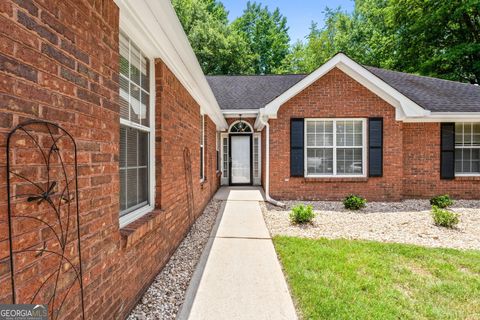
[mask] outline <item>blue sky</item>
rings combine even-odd
[[[354,0],[256,0],[264,5],[267,5],[269,9],[273,11],[277,6],[280,10],[280,11],[287,19],[291,41],[294,42],[299,39],[303,40],[308,33],[311,21],[314,21],[318,23],[320,27],[324,25],[324,10],[326,7],[335,8],[341,6],[343,10],[349,12],[353,11],[354,4]],[[247,0],[220,0],[229,12],[229,19],[232,20],[241,15],[246,7]]]

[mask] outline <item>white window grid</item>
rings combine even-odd
[[[120,124],[125,127],[139,130],[148,133],[148,153],[147,157],[148,161],[147,165],[148,171],[148,182],[147,186],[148,194],[148,202],[142,203],[127,209],[120,213],[120,228],[130,223],[153,210],[155,181],[154,172],[155,168],[154,153],[154,128],[153,123],[154,115],[155,95],[149,93],[154,93],[155,87],[153,76],[154,72],[154,65],[153,60],[142,51],[125,32],[121,31],[121,35],[125,37],[128,41],[129,58],[129,78],[120,73],[120,77],[128,82],[129,86],[134,85],[140,89],[138,105],[141,108],[142,99],[148,99],[146,119],[148,123],[142,124],[141,118],[138,122],[131,121],[132,103],[133,100],[129,88],[128,100],[129,119],[125,119],[124,117],[120,117]],[[140,74],[140,86],[135,83],[130,79],[131,71],[130,62],[131,64],[131,47],[132,43],[138,50],[139,54],[149,60],[148,81],[150,82],[145,86],[149,89],[147,91],[143,85],[141,73]],[[127,172],[126,167],[121,167],[120,170]],[[137,177],[137,188],[141,187]],[[142,61],[140,61],[140,68],[143,66]],[[127,179],[127,173],[124,178]],[[146,166],[140,166],[143,168]]]
[[[259,176],[259,136],[255,135],[253,138],[253,176],[256,178],[260,177]]]
[[[220,150],[221,140],[221,136],[220,132],[217,132],[216,135],[216,168],[217,172],[221,170],[221,165]]]
[[[366,177],[367,158],[366,157],[366,119],[362,118],[311,118],[305,119],[304,128],[304,173],[305,177],[333,177],[337,178],[360,177]],[[337,166],[337,149],[361,149],[362,155],[362,173],[356,174],[346,174],[338,173]],[[337,123],[342,122],[351,122],[353,121],[362,122],[362,146],[355,145],[351,146],[337,145]],[[332,173],[320,174],[316,173],[314,174],[308,173],[308,157],[307,159],[308,150],[321,150],[324,149],[332,150],[333,158],[333,168]],[[308,136],[309,132],[307,130],[309,123],[315,123],[315,146],[308,145]],[[316,127],[317,122],[324,122],[324,129],[322,133],[323,137],[323,145],[317,145],[316,134],[317,134]],[[325,132],[325,123],[332,123],[332,134]],[[331,143],[325,143],[326,139],[330,134],[333,137]],[[346,142],[346,129],[344,135]]]
[[[121,123],[125,125],[146,131],[149,131],[151,124],[151,118],[148,113],[145,115],[146,119],[139,118],[138,122],[132,120],[132,109],[134,105],[141,110],[143,107],[142,103],[145,102],[146,112],[154,106],[151,104],[150,90],[152,79],[152,72],[142,69],[148,67],[143,64],[142,57],[147,57],[144,53],[125,33],[121,32],[121,36],[125,37],[128,42],[128,60],[129,64],[128,69],[128,78],[123,74],[119,72],[120,80],[127,81],[129,90],[128,95],[128,119],[121,116]],[[140,67],[140,84],[135,83],[132,79],[131,69],[132,53],[132,46],[139,52],[138,62]],[[149,75],[149,81],[148,90],[144,89],[143,82],[142,71]],[[132,87],[136,88],[139,91],[138,100],[132,96]],[[151,59],[149,59],[149,66],[151,70],[152,63]],[[140,118],[142,114],[140,110]],[[121,89],[119,94],[122,94]],[[143,123],[146,121],[147,125]]]
[[[474,159],[472,155],[474,154],[473,150],[477,150],[480,149],[480,123],[456,123],[455,130],[455,151],[460,150],[461,159],[458,159],[458,154],[456,151],[455,168],[455,175],[460,176],[480,176],[480,171],[468,171],[464,168],[467,161],[469,164],[470,168],[472,168],[474,162],[480,162],[480,159]],[[470,150],[468,159],[464,158],[464,150]],[[457,171],[457,164],[460,163],[461,169]],[[480,168],[480,163],[478,165]]]
[[[223,149],[223,158],[222,156],[223,162],[223,170],[222,175],[224,178],[228,178],[229,174],[229,169],[228,164],[229,158],[228,160],[229,151],[229,147],[228,143],[229,143],[228,135],[223,137],[223,145],[222,143]]]

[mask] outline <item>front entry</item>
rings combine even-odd
[[[230,185],[252,185],[252,134],[230,134],[230,153],[231,157],[230,166]]]

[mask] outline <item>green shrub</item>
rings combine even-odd
[[[346,209],[353,210],[358,210],[365,207],[367,202],[366,199],[363,198],[355,195],[348,195],[343,201],[344,206]]]
[[[294,224],[299,224],[310,223],[313,219],[315,216],[315,214],[311,205],[304,206],[303,204],[299,204],[292,208],[290,215],[290,221]]]
[[[450,195],[438,195],[440,196],[436,196],[431,199],[430,200],[430,204],[439,208],[445,208],[454,204],[453,200],[448,196]]]
[[[444,209],[440,208],[436,206],[432,206],[432,216],[434,221],[437,226],[447,227],[448,228],[452,228],[456,226],[459,222],[459,217],[457,213]]]

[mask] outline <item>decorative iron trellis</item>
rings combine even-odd
[[[12,303],[47,304],[52,319],[58,319],[61,314],[81,313],[81,318],[85,319],[81,252],[77,163],[77,150],[75,140],[66,130],[54,123],[40,120],[31,120],[18,125],[8,134],[7,145],[8,231],[9,236]]]
[[[192,226],[195,219],[194,214],[194,203],[193,188],[192,171],[191,154],[189,149],[186,146],[183,153],[185,178],[186,191],[188,211],[189,223],[190,227]]]

